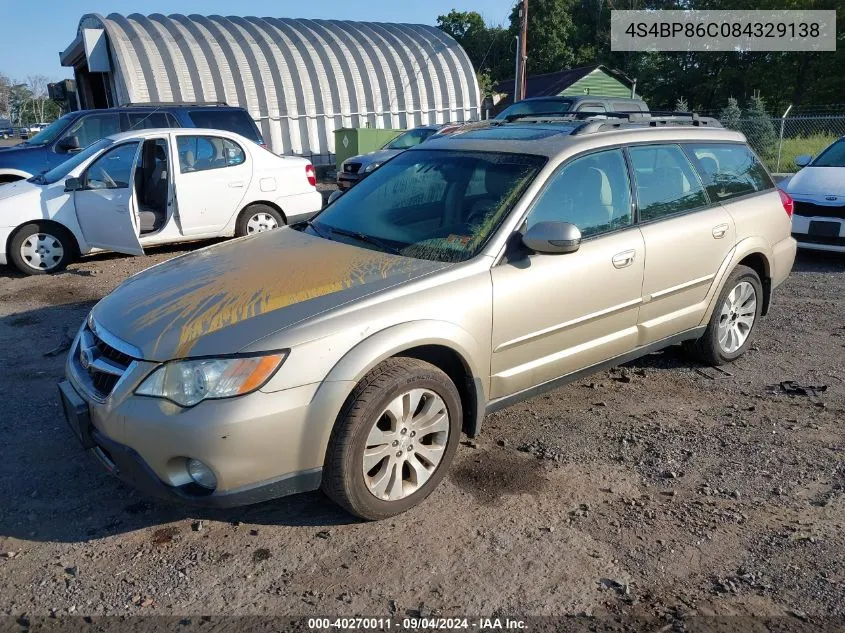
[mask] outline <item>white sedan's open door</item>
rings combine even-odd
[[[74,192],[74,203],[79,224],[86,241],[90,246],[133,255],[142,255],[144,251],[139,240],[140,233],[136,208],[134,178],[141,142],[133,141],[111,147],[91,163],[79,180],[80,188]]]

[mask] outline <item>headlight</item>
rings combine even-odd
[[[134,393],[138,395],[165,398],[185,407],[193,406],[206,399],[228,398],[251,393],[265,384],[287,357],[288,351],[263,356],[175,361],[164,364],[147,377]]]
[[[364,171],[363,169],[364,173],[369,173],[373,171],[379,167],[382,163],[383,162],[374,162],[365,166]]]

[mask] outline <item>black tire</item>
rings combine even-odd
[[[281,213],[273,207],[262,203],[258,203],[246,207],[240,214],[236,223],[236,229],[235,233],[236,237],[240,237],[252,234],[257,231],[250,231],[248,225],[250,219],[257,214],[265,214],[272,217],[276,221],[277,227],[285,226],[285,222]]]
[[[761,281],[755,270],[745,266],[738,266],[728,278],[716,303],[708,325],[703,335],[699,339],[685,343],[685,347],[692,356],[703,363],[711,365],[720,365],[733,361],[741,356],[749,347],[752,340],[761,315],[764,295]],[[722,316],[722,309],[730,293],[743,282],[749,283],[754,289],[756,304],[754,311],[754,319],[746,338],[739,348],[731,352],[725,351],[719,341],[719,327]]]
[[[9,242],[9,251],[8,256],[13,265],[24,274],[31,275],[51,274],[62,270],[78,255],[78,246],[74,237],[66,228],[54,223],[37,221],[23,225],[16,230]],[[53,248],[57,242],[62,250],[61,256],[42,263],[37,267],[21,254],[21,247],[37,234],[50,236],[53,240]]]
[[[339,414],[329,442],[323,473],[322,488],[329,497],[353,515],[368,520],[379,520],[401,513],[422,502],[437,486],[447,471],[459,444],[462,422],[462,409],[459,393],[450,378],[438,368],[421,360],[404,357],[395,357],[385,361],[368,373],[355,388]],[[411,389],[427,389],[441,398],[449,415],[448,439],[441,459],[427,481],[414,492],[403,498],[391,501],[378,498],[368,488],[364,478],[363,465],[364,453],[370,431],[379,420],[387,405],[403,392]]]

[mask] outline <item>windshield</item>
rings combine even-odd
[[[114,143],[111,139],[104,138],[88,147],[53,169],[42,174],[30,178],[29,181],[38,184],[46,185],[55,183],[64,178],[72,171],[81,164],[103,149]]]
[[[514,207],[546,161],[545,157],[507,153],[430,150],[414,150],[399,155],[337,199],[312,221],[312,230],[323,237],[414,258],[451,262],[464,261],[476,255]]]
[[[382,149],[389,149],[402,150],[411,148],[423,142],[431,136],[435,131],[434,129],[426,128],[408,130],[391,141]]]
[[[568,112],[572,102],[567,100],[551,99],[543,99],[533,100],[533,99],[515,103],[496,116],[495,118],[499,120],[504,120],[511,116],[518,115],[545,114],[554,114]]]
[[[45,128],[26,142],[21,145],[42,145],[50,143],[57,138],[74,117],[72,114],[66,114],[50,124]]]
[[[825,150],[813,161],[812,166],[817,167],[845,167],[845,139],[841,139],[831,145]]]

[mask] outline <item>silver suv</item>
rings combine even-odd
[[[527,120],[467,131],[401,153],[308,222],[210,247],[158,265],[129,279],[95,306],[73,342],[60,392],[68,420],[82,442],[111,472],[148,493],[216,507],[247,504],[319,487],[351,513],[367,519],[384,518],[409,509],[430,494],[447,471],[462,433],[478,436],[486,414],[587,374],[679,342],[705,363],[726,363],[743,354],[777,287],[790,273],[797,245],[790,235],[790,204],[739,134],[694,118],[629,117],[588,121],[572,119]]]

